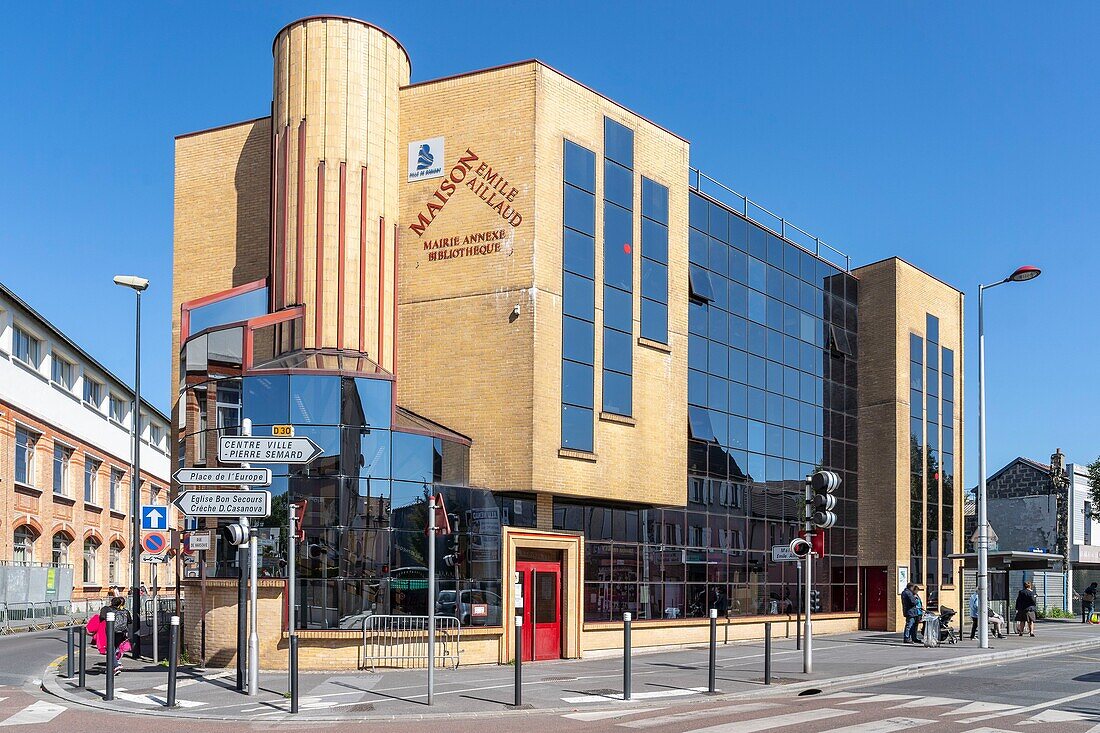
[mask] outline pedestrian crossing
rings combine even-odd
[[[943,696],[839,692],[808,699],[731,702],[726,704],[691,708],[623,709],[571,712],[561,717],[580,723],[600,722],[625,730],[676,731],[680,733],[758,733],[766,731],[796,731],[800,733],[898,733],[909,730],[960,733],[1026,733],[1039,731],[1063,733],[1100,733],[1100,711],[1090,714],[1047,707],[1015,705],[997,702],[968,700]]]
[[[13,714],[6,717],[0,718],[0,729],[10,727],[48,723],[68,709],[64,706],[42,700],[38,700],[28,705]],[[1,702],[8,698],[0,698]]]

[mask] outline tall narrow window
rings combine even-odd
[[[13,330],[13,357],[36,369],[39,367],[41,358],[41,342],[28,332],[17,326]]]
[[[75,382],[75,368],[73,364],[54,353],[51,358],[52,381],[59,386],[66,390],[71,390]]]
[[[53,464],[53,493],[59,496],[69,496],[70,476],[70,466],[73,450],[59,443],[55,443],[54,447]]]
[[[84,585],[93,585],[97,584],[98,572],[98,554],[100,543],[94,538],[89,538],[84,542],[83,565],[83,573],[82,577]]]
[[[71,540],[65,533],[59,532],[54,534],[52,542],[52,563],[59,566],[69,564],[70,560],[70,551]]]
[[[926,447],[924,429],[924,339],[916,334],[910,334],[910,446],[911,450],[910,467],[911,478],[910,507],[910,539],[911,557],[910,578],[919,583],[924,576],[925,524],[925,485]]]
[[[121,469],[112,468],[110,473],[109,496],[109,508],[116,511],[122,511],[122,501],[123,495],[122,484],[124,473]]]
[[[566,140],[564,146],[563,274],[562,407],[562,447],[589,452],[593,450],[594,399],[595,295],[595,153]]]
[[[668,343],[668,188],[642,176],[641,183],[641,269],[641,337],[662,343]]]
[[[122,555],[123,548],[119,543],[115,542],[110,545],[109,552],[108,579],[110,585],[118,585],[121,581]]]
[[[1085,502],[1084,505],[1083,539],[1085,545],[1091,545],[1092,535],[1092,506],[1091,502]]]
[[[604,118],[604,173],[603,228],[604,278],[602,411],[625,416],[632,415],[633,265],[634,258],[633,173],[633,131],[609,118]]]
[[[197,432],[193,439],[195,442],[195,462],[201,464],[206,464],[206,450],[208,423],[207,390],[203,388],[194,390],[197,406],[197,424],[196,428]]]
[[[98,505],[99,500],[97,484],[98,472],[101,465],[101,462],[87,455],[85,456],[84,479],[84,501],[89,504]]]
[[[37,536],[33,529],[25,524],[15,529],[13,536],[13,561],[17,564],[26,564],[34,562],[34,543]]]
[[[31,486],[35,486],[36,478],[36,465],[35,456],[39,434],[21,427],[16,427],[15,457],[15,481]]]

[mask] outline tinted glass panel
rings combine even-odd
[[[569,141],[565,140],[565,181],[580,187],[590,192],[595,192],[595,153]]]
[[[562,447],[578,450],[591,452],[593,448],[593,413],[591,409],[562,405]]]
[[[209,328],[245,320],[267,314],[269,298],[267,288],[263,287],[214,302],[190,310],[189,334],[194,334]]]
[[[317,424],[336,425],[340,423],[341,409],[341,391],[340,378],[333,376],[309,376],[293,375],[291,379],[291,422],[295,424]]]
[[[604,371],[603,384],[603,407],[604,411],[622,415],[630,415],[632,406],[631,387],[632,380],[629,376],[609,371]]]
[[[633,168],[633,150],[634,134],[632,130],[610,119],[605,117],[604,122],[604,152],[605,156],[619,163],[627,168]]]
[[[590,365],[594,363],[594,327],[592,323],[571,317],[565,316],[563,320],[563,357],[572,360]]]
[[[605,219],[604,279],[607,284],[614,285],[628,291],[632,290],[632,267],[633,257],[631,212],[613,204],[606,204],[604,209]]]
[[[592,280],[570,273],[564,273],[564,286],[563,309],[566,314],[578,317],[590,321],[594,321],[594,284]]]
[[[392,433],[392,475],[393,479],[426,482],[433,482],[433,439],[427,436],[398,432]]]
[[[668,339],[667,321],[668,315],[667,305],[643,298],[641,305],[642,322],[641,327],[641,336],[648,339],[662,343],[667,343]]]
[[[567,184],[565,188],[565,197],[564,218],[566,226],[590,235],[595,236],[595,199],[591,194]]]
[[[662,224],[643,218],[642,223],[642,256],[667,263],[668,253],[668,239],[667,228]]]
[[[594,380],[593,367],[565,360],[563,364],[563,387],[562,402],[589,408],[593,407],[593,390]]]
[[[632,208],[633,202],[632,174],[630,170],[610,160],[605,160],[604,167],[604,195],[605,199],[612,201],[626,208]]]
[[[392,404],[392,382],[387,380],[364,378],[355,378],[354,383],[356,388],[359,404],[365,424],[374,427],[389,428],[391,424]],[[357,424],[346,420],[347,424]]]
[[[606,287],[604,291],[604,322],[605,326],[628,332],[632,332],[632,302],[630,294],[616,288]]]
[[[668,219],[668,188],[647,178],[642,177],[642,212],[645,217],[667,224]]]
[[[243,379],[244,400],[243,407],[243,417],[251,419],[256,426],[265,426],[279,424],[286,424],[290,422],[290,413],[289,376],[283,375],[251,377]],[[256,434],[269,434],[270,431],[260,430]]]
[[[641,290],[643,297],[663,302],[667,297],[668,288],[667,271],[667,266],[643,257],[641,265],[642,271]]]
[[[564,229],[563,262],[564,269],[594,279],[594,240],[591,236],[569,229]]]

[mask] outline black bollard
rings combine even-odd
[[[116,658],[115,631],[115,612],[108,612],[106,615],[106,634],[107,638],[106,671],[106,690],[105,699],[108,701],[114,701],[114,685]]]
[[[66,627],[67,647],[66,671],[65,678],[72,679],[74,675],[74,657],[75,649],[74,638],[75,630],[73,626]]]
[[[515,664],[514,693],[514,707],[519,708],[522,704],[522,629],[523,619],[522,615],[516,615],[514,632],[515,640]]]
[[[290,697],[291,703],[290,712],[294,714],[298,713],[299,709],[298,666],[298,646],[299,638],[296,633],[289,636],[290,692]]]
[[[716,653],[717,631],[717,609],[711,608],[709,612],[710,624],[709,666],[708,689],[709,694],[716,694]]]
[[[170,709],[176,707],[176,696],[179,649],[179,616],[172,615],[170,621],[168,686],[167,695],[167,705]]]
[[[84,689],[86,682],[86,667],[87,639],[84,627],[77,627],[77,634],[79,649],[78,689]]]
[[[766,622],[765,625],[764,675],[764,685],[771,685],[771,667],[772,645],[772,622]]]
[[[624,630],[623,663],[623,700],[631,700],[631,622],[632,618],[630,612],[624,612],[623,616]]]

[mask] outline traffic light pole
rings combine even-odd
[[[812,562],[813,552],[811,551],[805,556],[803,577],[804,581],[804,592],[803,596],[804,610],[803,653],[803,674],[812,674],[812,623],[811,614]],[[807,532],[806,539],[812,544],[813,532]]]

